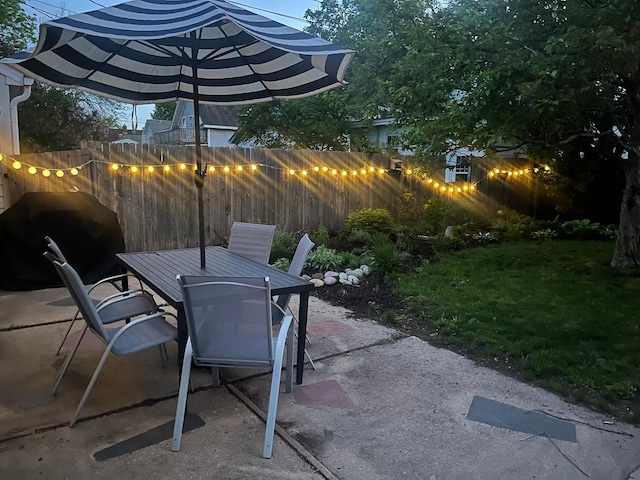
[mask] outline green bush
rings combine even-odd
[[[341,252],[339,254],[341,258],[342,265],[346,268],[358,268],[362,264],[361,257],[352,252]]]
[[[451,226],[460,225],[467,222],[469,216],[462,207],[452,202],[445,202],[437,198],[431,198],[423,205],[423,217],[425,234],[432,235],[439,235],[443,234],[447,226]]]
[[[398,271],[403,263],[410,258],[410,254],[397,250],[393,244],[388,240],[385,242],[381,240],[373,244],[371,251],[372,260],[371,264],[373,271],[384,276],[391,274]]]
[[[272,266],[286,272],[289,268],[290,264],[290,260],[287,258],[280,258],[273,262]]]
[[[274,235],[270,257],[270,264],[281,258],[286,258],[290,260],[292,259],[299,241],[298,235],[284,231],[278,228]]]
[[[328,246],[330,239],[329,233],[326,227],[321,224],[310,236],[312,240],[316,246]]]
[[[348,235],[358,230],[360,230],[371,233],[382,232],[390,235],[395,232],[395,225],[392,217],[389,211],[383,208],[365,208],[349,214],[344,226],[344,233]]]
[[[336,271],[340,270],[343,265],[343,260],[341,255],[336,252],[336,250],[329,248],[323,245],[315,248],[308,255],[305,263],[305,267],[318,272],[325,272],[329,270]]]

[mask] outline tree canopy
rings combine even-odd
[[[106,140],[109,127],[115,126],[117,121],[113,118],[105,118],[96,110],[90,110],[83,92],[71,89],[61,89],[37,83],[33,86],[30,98],[18,105],[20,131],[21,153],[31,153],[70,150],[80,148],[80,140]]]
[[[401,0],[323,0],[319,11],[307,14],[312,22],[309,31],[356,50],[356,58],[347,73],[349,102],[356,119],[388,113],[404,131],[403,141],[414,150],[439,156],[462,146],[490,152],[503,146],[523,148],[531,158],[564,163],[596,156],[622,168],[626,178],[616,249],[612,266],[638,266],[637,248],[640,237],[640,3],[634,0],[452,0],[446,2]],[[580,176],[580,165],[574,175]]]
[[[176,108],[177,102],[173,101],[174,102],[170,102],[155,104],[151,116],[152,119],[161,120],[172,120]]]
[[[20,0],[3,0],[0,12],[0,58],[5,57],[24,50],[35,40],[36,24],[35,18],[27,14],[22,8]]]

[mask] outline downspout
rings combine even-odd
[[[19,135],[17,106],[21,102],[28,99],[31,93],[31,85],[24,85],[24,89],[22,93],[11,100],[10,105],[11,131],[14,154],[19,155],[20,153]]]

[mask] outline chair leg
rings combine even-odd
[[[307,349],[305,347],[304,353],[310,364],[315,371],[316,369],[316,367]],[[297,340],[298,337],[297,330],[294,329],[294,334]],[[305,337],[307,340],[308,343],[308,338],[306,335]]]
[[[67,355],[63,364],[56,377],[56,382],[52,391],[52,395],[56,395],[57,390],[61,382],[63,377],[67,370],[72,360],[75,355],[84,336],[88,328],[86,325],[85,326],[74,347]]]
[[[73,427],[76,422],[81,411],[92,390],[93,387],[111,351],[112,346],[110,343],[105,350],[99,363],[87,387],[72,419],[69,426]]]
[[[162,344],[160,345],[159,346],[159,350],[161,361],[161,363],[164,367],[168,361],[169,360],[168,355],[166,348],[166,344]]]
[[[57,350],[55,355],[58,356],[67,338],[68,337],[75,322],[78,319],[79,311],[77,311],[68,328]]]
[[[273,370],[268,409],[263,452],[263,458],[272,458],[272,453],[276,418],[282,365],[282,358],[276,359]]]
[[[282,368],[283,364],[285,342],[281,342],[280,337],[274,355],[274,362],[272,374],[272,379],[270,391],[264,442],[263,453],[263,458],[271,458],[272,454],[275,426]],[[287,371],[285,379],[287,380],[287,391],[290,391],[289,376],[289,370],[293,371],[293,349],[286,348],[292,352],[287,352]],[[293,346],[292,321],[287,326],[288,331],[286,333],[289,345]],[[293,375],[291,371],[291,384]]]
[[[287,352],[286,368],[285,377],[285,392],[289,394],[292,390],[293,381],[294,361],[294,333],[295,329],[292,323],[287,334],[286,352]]]
[[[192,347],[191,340],[188,339],[185,349],[181,374],[179,392],[175,417],[172,443],[171,450],[176,452],[180,450],[181,439],[184,421],[188,391],[192,359]]]

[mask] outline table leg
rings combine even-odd
[[[296,365],[296,384],[302,384],[304,367],[305,355],[307,326],[308,308],[309,292],[301,292],[299,296],[298,330],[298,341]]]

